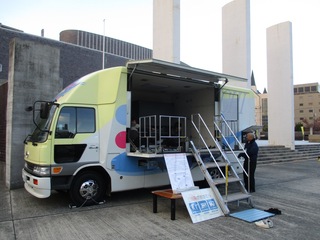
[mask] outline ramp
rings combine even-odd
[[[252,208],[254,209],[250,209],[234,213],[230,214],[229,216],[242,220],[248,222],[254,222],[270,217],[274,216],[275,214]]]

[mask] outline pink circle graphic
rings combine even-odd
[[[115,140],[116,145],[120,148],[126,148],[126,133],[127,132],[123,131],[121,132],[120,132],[116,135]]]

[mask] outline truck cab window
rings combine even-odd
[[[92,108],[69,107],[68,107],[64,107],[61,111],[59,117],[56,128],[55,138],[72,138],[78,133],[90,133],[95,132],[95,110]]]
[[[91,133],[95,132],[95,110],[92,108],[77,108],[77,133]]]
[[[64,107],[60,112],[56,128],[55,137],[58,138],[73,138],[76,132],[76,108],[72,107]]]

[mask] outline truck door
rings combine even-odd
[[[237,93],[229,92],[223,92],[221,100],[221,112],[223,115],[232,131],[239,137],[239,127],[238,123],[239,109],[239,96]],[[221,127],[222,134],[224,135],[229,145],[234,148],[236,143],[234,138],[229,129],[224,123]]]
[[[90,163],[99,161],[99,139],[96,127],[96,109],[93,107],[74,107],[68,106],[62,108],[60,111],[55,130],[54,137],[54,162],[59,164],[64,163],[79,163],[81,164],[90,162]]]
[[[238,94],[226,92],[223,92],[222,96],[221,105],[221,112],[224,116],[226,120],[238,121],[238,114],[239,113],[238,106]]]

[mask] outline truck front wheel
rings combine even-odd
[[[70,197],[73,203],[77,206],[90,205],[98,203],[103,200],[106,194],[106,184],[103,179],[103,178],[99,173],[91,171],[86,172],[82,173],[78,176],[76,176],[72,183],[70,191],[69,190]]]

